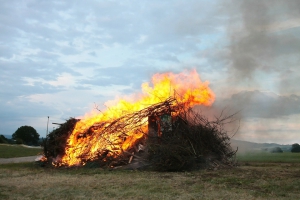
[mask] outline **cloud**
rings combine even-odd
[[[83,85],[90,85],[90,87],[101,86],[107,86],[120,85],[118,86],[124,85],[132,87],[136,89],[139,88],[143,80],[147,80],[151,77],[148,76],[154,71],[150,70],[149,70],[148,66],[146,66],[140,63],[135,63],[133,60],[132,62],[124,63],[123,65],[116,67],[111,67],[99,68],[92,73],[92,75],[88,77],[81,79],[80,83]]]
[[[220,108],[226,103],[235,102],[237,106],[230,104],[237,109],[244,109],[246,118],[272,119],[290,116],[299,113],[293,94],[298,98],[300,93],[299,75],[300,48],[299,19],[299,4],[297,0],[271,2],[266,0],[240,1],[201,0],[164,2],[156,0],[152,1],[98,1],[94,0],[82,1],[42,1],[34,0],[22,1],[12,0],[2,2],[0,9],[0,88],[0,111],[11,120],[5,121],[5,126],[14,127],[28,123],[38,126],[44,133],[44,118],[49,115],[58,120],[72,116],[82,115],[92,109],[94,101],[101,106],[105,101],[116,97],[139,92],[141,83],[149,80],[154,73],[171,71],[177,73],[187,69],[196,69],[204,81],[209,80],[210,84],[220,101]],[[270,97],[261,90],[279,94],[276,98]],[[290,105],[279,110],[278,105],[286,101]],[[249,102],[245,107],[242,101]]]
[[[38,79],[34,79],[29,77],[25,77],[22,79],[26,82],[25,85],[34,86],[40,84],[49,84],[49,85],[57,88],[57,87],[61,88],[61,87],[65,88],[69,88],[75,85],[75,82],[74,77],[67,73],[62,73],[64,74],[61,74],[54,80],[47,81],[43,79],[39,78]]]

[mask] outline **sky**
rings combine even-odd
[[[63,123],[71,117],[79,117],[91,111],[96,105],[103,106],[106,101],[130,94],[141,92],[141,83],[150,81],[152,74],[168,72],[178,73],[187,70],[195,69],[200,75],[201,81],[209,81],[210,87],[216,94],[216,100],[212,107],[206,109],[208,115],[217,114],[224,110],[229,113],[238,112],[239,128],[233,138],[248,141],[287,144],[300,143],[300,0],[279,0],[275,1],[265,0],[185,0],[153,1],[127,0],[122,1],[104,0],[69,1],[59,0],[0,0],[0,134],[11,135],[21,126],[27,125],[35,128],[42,138],[46,136],[49,115],[49,132],[57,127],[54,123]]]

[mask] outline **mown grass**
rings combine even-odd
[[[107,170],[96,168],[78,168],[66,169],[64,168],[56,169],[49,167],[42,167],[33,163],[25,163],[0,165],[0,199],[300,199],[300,162],[272,162],[275,160],[260,162],[260,155],[257,160],[253,161],[254,157],[238,157],[243,160],[238,167],[215,170],[202,170],[190,172],[170,173],[167,172],[161,173],[151,171]]]
[[[37,155],[42,152],[42,149],[38,148],[27,148],[20,145],[16,145],[0,144],[0,158],[9,158],[20,157],[33,156]]]

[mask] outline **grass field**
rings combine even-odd
[[[221,169],[217,170],[202,170],[191,172],[165,173],[161,173],[149,171],[143,171],[115,170],[111,171],[94,168],[55,169],[47,167],[43,168],[36,164],[32,163],[8,164],[0,165],[0,199],[273,199],[300,199],[300,160],[294,159],[296,157],[293,153],[281,154],[270,154],[258,154],[256,161],[254,154],[246,155],[239,155],[240,165],[234,168]],[[278,161],[283,158],[290,157],[292,161],[291,163],[288,158],[281,162]],[[273,160],[266,160],[267,156],[271,156]]]
[[[30,148],[24,147],[20,145],[16,145],[0,144],[0,158],[11,158],[18,157],[33,156],[37,155],[42,152],[42,149],[40,148]]]
[[[251,152],[240,154],[238,152],[237,157],[238,161],[243,162],[265,162],[284,163],[300,163],[300,153],[282,152],[284,153],[274,153],[258,151],[259,152]]]

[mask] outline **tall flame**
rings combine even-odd
[[[163,101],[167,99],[171,96],[179,96],[179,101],[186,106],[189,107],[202,104],[208,106],[214,102],[215,96],[211,89],[208,87],[209,83],[207,81],[203,83],[195,69],[177,74],[171,73],[156,74],[152,77],[151,84],[147,82],[142,84],[142,94],[139,95],[139,99],[133,102],[127,101],[124,99],[120,99],[116,104],[105,111],[92,116],[87,116],[78,122],[69,138],[68,138],[65,150],[65,154],[56,165],[62,165],[71,166],[83,164],[82,157],[92,160],[97,157],[98,149],[107,149],[110,151],[115,151],[114,155],[118,155],[118,152],[123,151],[130,147],[135,141],[143,136],[141,132],[134,131],[127,133],[128,137],[124,141],[120,141],[120,138],[112,134],[105,135],[106,138],[100,137],[101,131],[96,131],[84,137],[79,136],[87,132],[87,130],[93,130],[93,126],[97,124],[105,127],[107,123],[119,118],[124,115],[141,110],[149,106]],[[122,143],[121,147],[112,150],[108,145],[106,141],[118,143]],[[141,129],[148,129],[145,124]],[[148,120],[144,119],[146,124]]]

